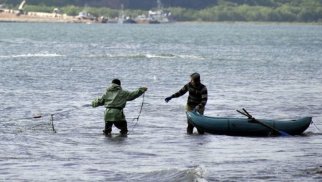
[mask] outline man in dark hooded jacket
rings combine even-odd
[[[200,74],[198,73],[194,73],[190,75],[191,79],[191,81],[185,85],[184,86],[183,88],[176,93],[165,99],[166,102],[169,102],[172,98],[176,98],[181,96],[185,94],[187,92],[189,92],[189,94],[186,107],[186,111],[191,111],[195,109],[201,114],[205,113],[204,112],[208,97],[207,90],[206,86],[201,83],[200,78]],[[192,135],[194,126],[188,121],[187,133]],[[198,134],[202,134],[205,132],[199,129],[198,130]]]
[[[105,121],[105,130],[103,130],[104,134],[109,135],[111,135],[113,123],[119,130],[122,135],[126,135],[128,131],[127,126],[127,124],[123,110],[125,108],[126,104],[127,101],[131,101],[137,98],[147,91],[147,87],[142,87],[136,90],[137,91],[130,92],[122,89],[121,85],[121,81],[118,79],[114,79],[112,82],[111,86],[107,89],[106,93],[101,97],[96,99],[92,102],[92,107],[105,106],[106,108],[104,119]]]

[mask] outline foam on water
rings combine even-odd
[[[206,182],[208,181],[204,178],[206,177],[206,172],[204,168],[199,166],[195,166],[190,168],[184,169],[171,168],[167,169],[151,171],[141,172],[130,172],[129,175],[129,179],[135,181],[150,181],[169,182],[167,181],[179,182],[183,181],[188,182]]]
[[[44,57],[44,58],[49,57],[63,57],[63,55],[61,55],[53,53],[37,53],[33,54],[29,53],[28,54],[24,54],[12,55],[0,55],[0,58],[29,58]]]
[[[121,53],[123,54],[115,53],[99,54],[83,55],[79,55],[79,57],[86,58],[110,58],[129,59],[152,59],[182,59],[199,60],[203,60],[204,58],[200,56],[196,55],[192,55],[186,54],[188,55],[180,54],[170,54],[162,53],[158,54],[148,53],[140,54],[142,53],[133,53],[129,52],[131,53]]]

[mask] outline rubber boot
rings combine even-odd
[[[123,128],[125,129],[121,129],[120,134],[122,137],[126,137],[128,132],[127,128]]]
[[[197,128],[198,133],[199,135],[203,135],[204,133],[204,131],[200,129]]]
[[[107,136],[111,136],[112,129],[112,125],[107,123],[105,123],[105,130],[104,128],[103,133]]]
[[[188,123],[187,132],[187,134],[190,134],[188,135],[193,134],[193,130],[194,126],[192,124]]]

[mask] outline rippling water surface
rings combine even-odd
[[[36,24],[12,23],[0,23],[0,137],[0,181],[197,181],[322,181],[322,82],[322,29],[319,25],[231,23],[205,24],[129,25]],[[316,127],[312,124],[303,136],[285,137],[238,137],[214,135],[185,135],[186,121],[184,107],[188,95],[172,100],[166,105],[164,98],[179,90],[189,79],[189,75],[196,71],[201,73],[203,83],[208,86],[209,98],[205,115],[241,117],[235,110],[245,108],[258,118],[294,119],[304,116],[312,116]],[[144,98],[144,106],[138,123],[132,119],[138,116],[143,98],[130,102],[125,110],[130,130],[128,137],[118,137],[116,128],[112,139],[102,136],[104,108],[91,108],[87,105],[95,98],[102,95],[112,79],[121,78],[123,89],[132,90],[146,85],[149,89]],[[53,113],[53,126],[49,123]],[[33,116],[43,116],[36,120]]]

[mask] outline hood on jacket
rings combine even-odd
[[[108,91],[115,91],[123,89],[121,87],[121,86],[113,83],[111,85],[107,90]]]

